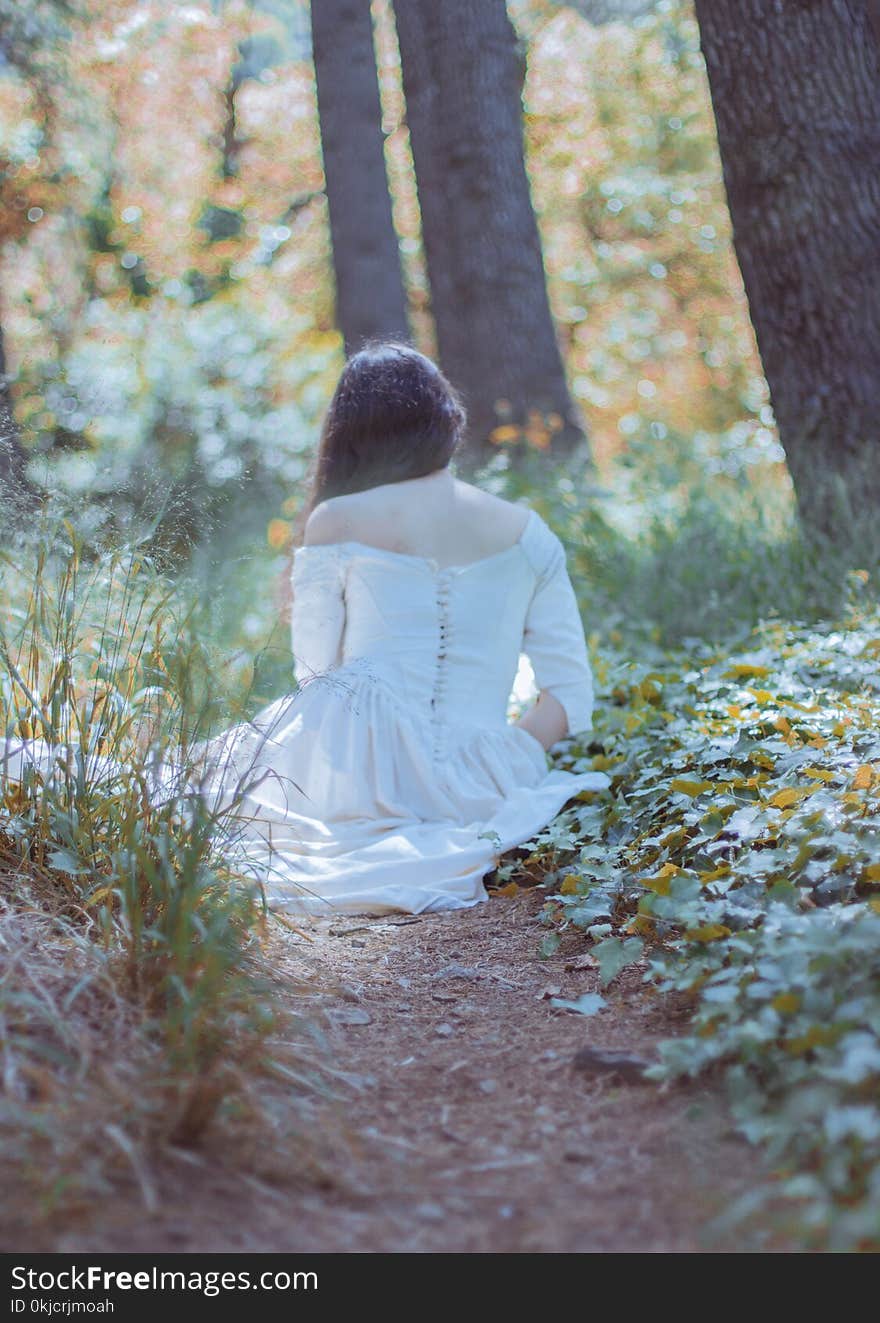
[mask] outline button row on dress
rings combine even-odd
[[[437,711],[445,698],[446,688],[446,673],[445,666],[448,653],[449,633],[449,597],[450,587],[447,575],[440,574],[437,581],[438,635],[437,665],[431,702],[435,720],[433,746],[433,757],[438,760],[442,757],[445,750],[445,726]]]

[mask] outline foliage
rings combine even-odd
[[[637,661],[605,647],[596,664],[599,693],[595,730],[582,744],[569,744],[560,760],[565,767],[607,770],[613,781],[607,792],[588,792],[535,840],[532,858],[506,867],[502,881],[539,869],[554,892],[545,912],[548,952],[565,930],[580,930],[592,941],[603,984],[634,963],[662,990],[690,998],[695,1014],[685,1035],[661,1045],[658,1079],[718,1067],[728,1084],[735,1117],[748,1138],[766,1142],[778,1165],[780,1180],[764,1197],[787,1196],[796,1206],[800,1225],[821,1244],[854,1249],[880,1244],[880,976],[880,804],[880,612],[865,596],[865,575],[855,575],[847,610],[833,626],[761,621],[745,641],[719,646],[692,640],[687,650],[644,646]]]
[[[45,365],[38,398],[55,428],[56,451],[40,478],[60,491],[93,498],[115,521],[152,516],[162,528],[161,541],[175,544],[182,559],[198,544],[209,544],[220,533],[227,548],[230,534],[262,532],[267,508],[290,514],[290,498],[305,474],[329,359],[327,351],[281,348],[272,309],[237,311],[227,298],[192,307],[189,300],[170,296],[122,313],[110,300],[92,300],[89,321],[99,339],[85,340],[68,357],[63,379]]]
[[[191,539],[240,516],[239,481],[248,481],[248,514],[267,527],[295,492],[342,354],[332,323],[332,281],[313,74],[303,30],[305,5],[142,6],[127,0],[96,6],[81,0],[68,24],[70,39],[52,41],[56,104],[49,123],[23,74],[0,78],[0,129],[13,157],[9,187],[22,191],[4,260],[4,328],[22,431],[50,485],[136,502],[142,479],[161,461],[190,507]],[[732,250],[709,99],[690,5],[667,0],[632,22],[595,27],[572,9],[542,0],[516,0],[511,11],[528,49],[525,138],[554,314],[562,336],[570,382],[587,421],[603,478],[612,455],[628,457],[637,486],[648,443],[672,470],[687,445],[698,458],[760,456],[762,475],[790,499]],[[416,335],[424,349],[433,348],[417,203],[400,82],[399,60],[386,0],[375,7],[386,152]],[[549,437],[538,425],[528,435],[539,451]]]
[[[572,389],[584,413],[599,465],[649,429],[658,449],[677,434],[709,438],[734,433],[739,445],[772,443],[772,419],[733,249],[712,113],[692,5],[662,0],[646,15],[596,28],[572,9],[542,0],[517,0],[513,11],[529,45],[529,68],[524,91],[526,144],[554,314],[563,341]]]
[[[499,455],[478,477],[485,487],[536,506],[562,538],[586,624],[597,642],[615,649],[623,643],[638,651],[656,644],[729,643],[734,637],[746,637],[756,622],[775,618],[817,622],[837,618],[848,591],[871,597],[880,578],[880,526],[871,507],[855,511],[828,536],[805,533],[795,518],[791,502],[777,481],[775,461],[758,446],[735,445],[724,438],[669,438],[662,448],[647,434],[598,474],[573,462],[551,465],[545,455],[511,466],[506,455]]]

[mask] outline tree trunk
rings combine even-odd
[[[7,374],[4,339],[0,328],[0,496],[13,500],[19,504],[31,505],[37,495],[26,476],[27,454],[21,442],[17,425],[15,421]]]
[[[378,83],[369,0],[313,0],[311,8],[313,46],[324,166],[336,283],[337,320],[349,354],[371,338],[408,339],[407,307],[386,176]]]
[[[696,0],[737,252],[761,356],[804,527],[830,535],[843,532],[840,519],[880,504],[880,43],[875,0]]]
[[[503,0],[394,0],[407,114],[421,210],[423,237],[441,366],[463,395],[470,419],[465,464],[483,463],[493,451],[492,439],[526,441],[564,453],[585,440],[582,421],[569,393],[548,302],[541,248],[524,164],[522,130],[523,59]]]

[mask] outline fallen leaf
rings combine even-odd
[[[708,943],[730,935],[730,928],[722,924],[708,924],[685,931],[685,937],[690,940],[702,943]]]
[[[491,889],[491,895],[497,897],[505,897],[509,898],[517,895],[521,889],[515,881],[511,881],[504,886]]]
[[[802,998],[798,995],[793,993],[781,993],[772,999],[771,1006],[778,1012],[782,1014],[794,1014],[800,1007]]]
[[[564,999],[556,997],[551,1000],[550,1004],[554,1009],[567,1010],[586,1016],[591,1016],[597,1013],[606,1006],[605,998],[595,993],[587,993],[575,1000]]]
[[[713,783],[705,780],[697,781],[680,778],[673,778],[670,782],[670,788],[674,791],[688,795],[690,797],[695,797],[700,794],[713,789]]]
[[[644,1072],[651,1063],[646,1059],[620,1051],[611,1051],[585,1046],[578,1050],[572,1060],[572,1067],[589,1074],[616,1074],[631,1083],[647,1083]]]
[[[587,969],[598,968],[598,963],[597,958],[588,952],[577,957],[565,965],[566,971],[578,971]]]
[[[329,1014],[336,1023],[358,1026],[366,1025],[372,1023],[372,1015],[362,1007],[350,1006],[330,1008]]]

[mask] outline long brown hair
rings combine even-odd
[[[462,437],[466,421],[465,410],[457,392],[432,360],[404,342],[385,341],[369,343],[347,360],[328,409],[319,444],[308,510],[330,497],[365,490],[374,486],[419,477],[447,466]]]

